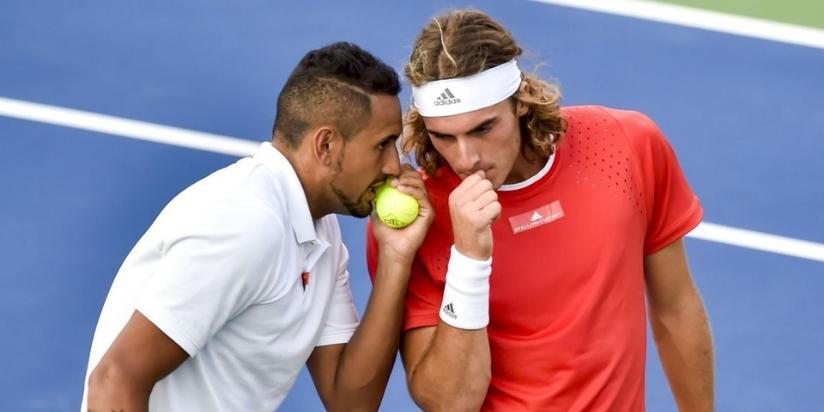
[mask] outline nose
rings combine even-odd
[[[471,139],[465,138],[458,138],[457,143],[458,152],[457,165],[458,169],[467,173],[473,172],[480,160],[479,152],[475,146],[475,144]]]
[[[397,145],[393,144],[390,150],[386,150],[384,153],[384,157],[382,166],[381,171],[384,175],[390,175],[395,176],[399,175],[401,171],[400,166],[400,160]]]

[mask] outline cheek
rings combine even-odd
[[[454,145],[445,144],[442,142],[431,141],[433,147],[437,152],[445,161],[451,165],[455,156],[454,151],[452,147],[456,146]]]
[[[375,150],[367,152],[365,151],[359,155],[359,165],[356,171],[357,175],[354,178],[361,181],[370,181],[374,180],[376,175],[380,173],[383,163],[386,158],[383,153]]]
[[[521,145],[520,134],[518,129],[514,127],[504,129],[495,139],[496,143],[495,144],[498,148],[500,155],[508,158],[517,156],[520,150]]]
[[[505,152],[510,160],[517,158],[519,156],[521,147],[521,141],[516,137],[510,141],[508,148]]]
[[[371,149],[364,149],[363,151],[352,154],[355,165],[352,170],[356,172],[362,174],[379,167],[381,160],[380,152],[379,151]]]

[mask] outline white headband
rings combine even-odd
[[[445,79],[426,83],[419,87],[412,87],[413,105],[422,116],[429,117],[438,117],[447,116],[469,112],[493,105],[513,95],[519,88],[521,81],[521,73],[514,59],[506,63],[467,77]]]

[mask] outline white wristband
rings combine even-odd
[[[457,328],[470,330],[481,329],[487,326],[489,322],[489,279],[491,272],[491,257],[483,261],[470,258],[460,253],[453,244],[451,251],[446,278],[446,283],[439,315],[442,320],[449,325]]]

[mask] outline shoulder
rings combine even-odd
[[[286,216],[275,212],[256,199],[244,196],[233,196],[224,198],[200,199],[196,201],[182,202],[170,206],[164,213],[162,224],[162,232],[165,243],[171,245],[180,240],[200,240],[205,244],[222,245],[229,252],[230,248],[249,258],[255,257],[259,258],[270,255],[281,247],[287,230],[291,230]]]
[[[592,105],[583,105],[581,106],[569,106],[562,108],[563,116],[569,121],[588,123],[594,122],[599,123],[612,123],[622,127],[634,130],[659,130],[655,122],[642,112],[631,110],[613,108],[604,106]]]
[[[592,105],[588,106],[572,106],[564,109],[565,116],[571,124],[571,128],[585,129],[596,128],[598,133],[606,132],[616,137],[620,136],[636,151],[651,145],[658,145],[666,142],[665,136],[655,121],[645,114],[638,111],[613,108],[602,106]]]
[[[607,108],[603,108],[604,112],[622,127],[628,135],[638,135],[661,134],[659,127],[652,119],[643,113],[638,111]]]

